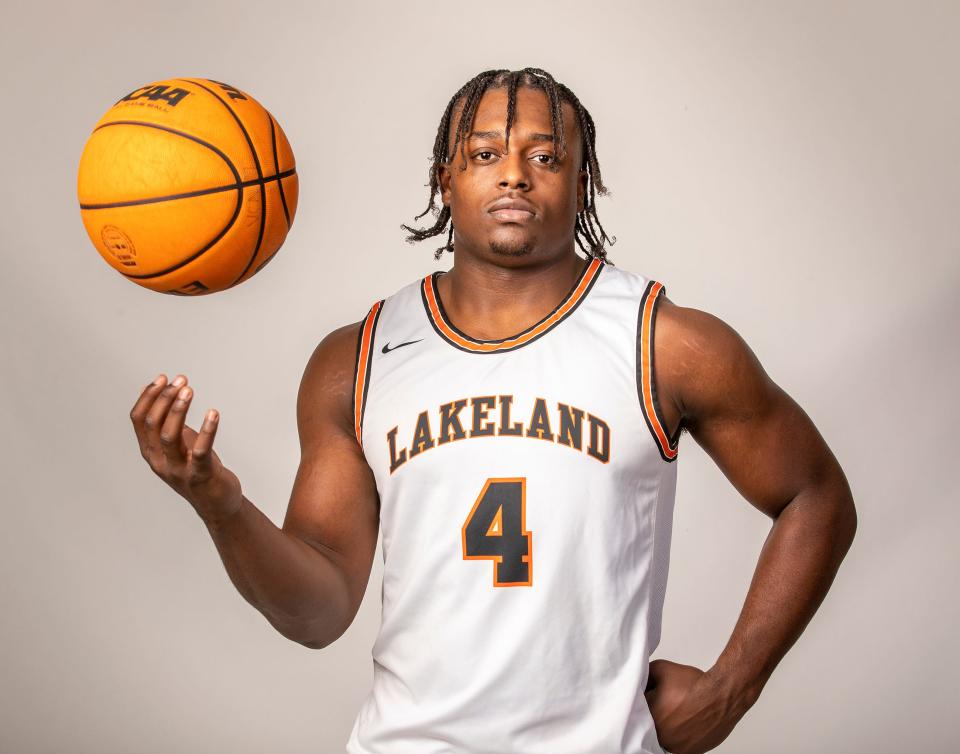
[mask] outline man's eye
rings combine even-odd
[[[485,151],[476,152],[475,157],[483,161],[487,161],[492,158],[494,152],[485,150]]]
[[[553,164],[555,160],[554,156],[549,154],[539,154],[534,156],[536,160],[537,160],[542,164],[546,165]]]

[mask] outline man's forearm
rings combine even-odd
[[[338,567],[317,549],[279,528],[244,496],[241,508],[227,519],[217,522],[205,522],[223,561],[230,578],[243,597],[266,617],[273,626],[286,637],[312,648],[320,648],[336,640],[342,633],[351,615],[347,586]]]
[[[823,600],[852,542],[856,528],[856,513],[847,482],[842,478],[830,484],[808,489],[797,495],[776,519],[761,551],[756,569],[741,613],[728,643],[710,672],[719,679],[729,697],[731,707],[742,714],[755,702],[774,669],[803,631]]]

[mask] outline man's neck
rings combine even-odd
[[[559,304],[572,287],[584,269],[585,261],[571,249],[569,254],[542,264],[508,267],[489,263],[467,255],[455,259],[455,264],[449,272],[440,276],[437,285],[440,298],[450,322],[470,337],[481,340],[494,340],[510,337],[530,327],[544,318]]]

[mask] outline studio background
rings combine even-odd
[[[740,332],[771,375],[810,415],[845,469],[860,513],[857,538],[821,608],[720,754],[946,751],[954,747],[957,693],[957,472],[960,154],[960,6],[953,2],[824,2],[226,3],[129,3],[8,3],[0,33],[4,160],[0,455],[5,483],[0,531],[0,750],[7,752],[341,752],[372,678],[370,651],[378,625],[382,566],[379,545],[363,607],[345,637],[314,652],[283,638],[236,592],[197,514],[142,461],[128,415],[143,385],[159,373],[188,375],[196,393],[187,423],[195,427],[210,406],[222,413],[216,447],[252,501],[280,525],[299,459],[295,396],[307,357],[327,331],[361,318],[373,302],[452,260],[433,261],[434,241],[408,246],[399,227],[426,207],[429,158],[438,122],[450,95],[484,68],[542,66],[573,89],[596,119],[598,158],[612,197],[598,200],[600,220],[618,240],[609,253],[616,265],[663,281],[673,302],[714,313]],[[139,86],[176,75],[215,78],[249,92],[277,117],[293,145],[300,179],[300,206],[290,235],[274,261],[252,280],[227,292],[193,299],[160,295],[127,282],[100,259],[84,232],[76,199],[77,161],[93,126],[110,104]],[[709,668],[736,622],[770,521],[744,501],[688,434],[683,437],[660,657]]]

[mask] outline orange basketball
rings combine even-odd
[[[293,152],[277,120],[251,96],[232,86],[208,79],[183,78],[160,81],[138,88],[112,106],[97,123],[84,148],[79,164],[78,191],[82,219],[88,235],[102,257],[128,280],[155,291],[180,295],[200,295],[224,290],[252,277],[270,260],[283,243],[294,219],[298,197],[298,180]]]

